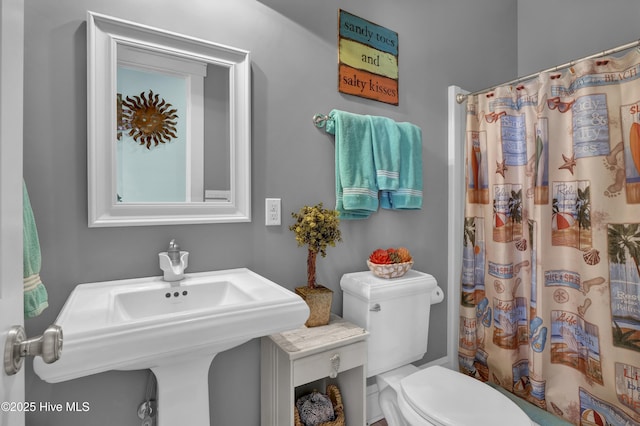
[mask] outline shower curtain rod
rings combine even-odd
[[[504,85],[515,84],[531,79],[542,73],[556,71],[573,66],[578,62],[601,57],[613,54],[636,47],[640,45],[640,40],[635,41],[607,50],[579,59],[571,61],[567,63],[553,67],[522,77],[517,78],[513,80],[478,91],[468,94],[456,93],[456,101],[460,104],[466,101],[469,96],[481,94],[488,92],[496,88]]]

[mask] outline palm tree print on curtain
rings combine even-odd
[[[640,352],[640,226],[637,222],[632,224],[608,224],[608,244],[611,296],[611,304],[613,328],[613,342],[615,346],[626,348]]]
[[[545,73],[518,86],[501,86],[488,93],[469,97],[467,103],[466,154],[467,186],[461,288],[459,360],[460,370],[483,381],[490,381],[575,425],[640,426],[640,52],[635,50],[622,57],[583,61],[564,71]]]

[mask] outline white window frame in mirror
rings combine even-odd
[[[246,51],[88,11],[87,15],[88,99],[88,227],[138,226],[209,223],[251,222],[250,132],[250,54]],[[230,187],[229,196],[201,202],[181,203],[118,203],[116,199],[115,150],[114,145],[117,135],[116,97],[117,51],[118,45],[148,50],[225,67],[229,70]]]

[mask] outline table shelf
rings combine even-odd
[[[325,393],[327,384],[336,384],[340,390],[345,409],[345,421],[351,426],[366,425],[366,371],[367,349],[366,339],[368,334],[365,330],[333,314],[328,325],[309,328],[305,327],[264,337],[261,342],[261,426],[294,426],[293,408],[297,398],[314,390]]]

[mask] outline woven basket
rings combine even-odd
[[[341,393],[336,385],[327,385],[327,394],[332,402],[334,409],[335,420],[327,422],[318,423],[318,424],[314,426],[345,426],[345,422],[344,407],[342,401]],[[306,426],[301,420],[297,408],[294,403],[294,426]]]
[[[401,263],[383,264],[377,264],[370,262],[372,261],[367,260],[367,264],[369,268],[376,276],[387,279],[394,278],[402,277],[406,272],[410,270],[413,264],[413,261],[405,262]]]

